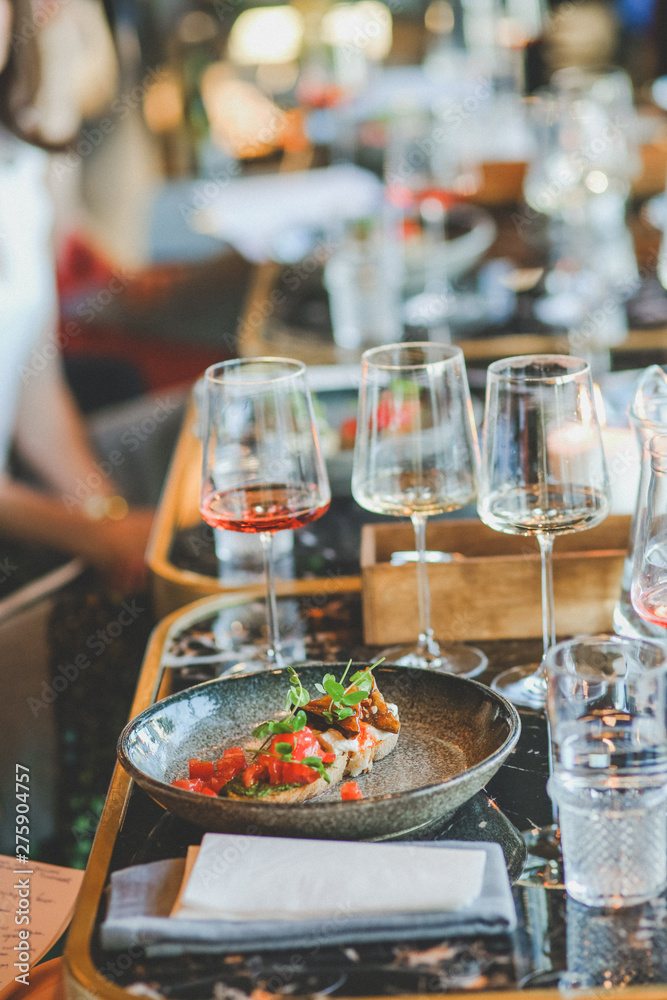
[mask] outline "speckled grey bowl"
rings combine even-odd
[[[244,801],[210,797],[170,786],[172,780],[187,776],[188,758],[213,759],[232,745],[256,746],[250,731],[263,720],[279,716],[288,686],[284,672],[278,670],[210,681],[171,696],[146,709],[125,727],[117,744],[120,763],[150,796],[171,812],[210,831],[337,839],[385,839],[415,831],[434,820],[450,816],[488,782],[518,741],[520,730],[519,715],[508,701],[481,683],[447,674],[403,667],[386,666],[375,669],[378,685],[386,700],[398,706],[402,726],[396,749],[359,780],[364,799],[341,802],[338,786],[303,804],[275,804],[265,801]],[[305,687],[315,696],[314,685],[328,671],[340,676],[345,664],[300,666],[297,670]]]

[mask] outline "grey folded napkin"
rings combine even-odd
[[[108,909],[100,931],[101,946],[110,951],[139,946],[151,957],[197,952],[243,952],[267,949],[304,948],[383,941],[489,935],[511,932],[516,927],[516,915],[502,849],[497,843],[441,841],[384,845],[346,844],[348,851],[370,848],[369,858],[388,856],[373,853],[373,848],[389,847],[438,852],[447,851],[462,873],[466,868],[459,851],[472,851],[471,866],[480,872],[479,884],[474,888],[475,878],[461,876],[468,886],[457,902],[455,879],[443,889],[443,904],[451,908],[420,911],[418,899],[397,895],[390,907],[369,912],[355,912],[355,904],[341,905],[340,900],[328,910],[319,895],[317,913],[303,920],[295,913],[283,919],[268,905],[269,918],[250,905],[246,916],[240,919],[228,919],[212,905],[197,910],[201,889],[197,891],[196,878],[181,891],[185,867],[184,859],[162,860],[112,873]],[[392,887],[392,870],[380,868],[372,873],[378,886]],[[299,845],[318,844],[326,863],[327,844],[338,847],[344,842],[296,841]],[[227,874],[246,862],[226,849],[228,859]],[[444,858],[423,856],[437,872]],[[342,878],[335,868],[328,873],[329,886]],[[211,881],[215,881],[215,869],[202,863],[199,872],[211,871]],[[267,900],[271,898],[271,877],[266,875]],[[179,897],[182,905],[175,916],[170,916]],[[269,840],[275,843],[278,838],[246,838],[255,841]],[[354,891],[354,869],[347,875]],[[222,884],[226,887],[230,881],[223,870]],[[410,854],[398,852],[396,859],[410,858]],[[483,866],[479,865],[479,851],[484,852]],[[206,834],[202,848],[208,838],[227,836]],[[207,861],[206,854],[194,864]]]

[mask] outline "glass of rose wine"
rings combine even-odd
[[[369,349],[363,355],[352,481],[352,494],[361,507],[375,513],[412,519],[417,553],[417,591],[419,615],[419,636],[416,644],[388,649],[383,654],[390,662],[472,676],[484,671],[488,661],[484,653],[469,645],[437,642],[431,622],[431,607],[425,534],[427,518],[456,510],[475,500],[479,456],[476,431],[462,350],[455,346],[432,342],[408,342]]]
[[[488,367],[482,443],[482,458],[477,510],[482,521],[499,532],[534,536],[539,544],[541,563],[542,633],[543,657],[555,642],[555,628],[552,559],[554,537],[590,528],[602,522],[609,512],[609,488],[589,366],[583,359],[562,355],[525,355],[499,360]],[[497,675],[491,686],[515,704],[540,709],[545,706],[547,683],[542,663],[519,665]]]
[[[642,494],[636,514],[636,535],[631,588],[631,603],[638,615],[646,621],[667,630],[667,434],[656,434],[645,446],[645,461],[649,462],[648,483]]]
[[[257,534],[261,540],[265,571],[268,650],[257,663],[253,659],[251,670],[285,665],[279,627],[273,554],[273,537],[276,532],[298,528],[320,518],[329,508],[331,496],[326,468],[320,449],[305,367],[301,362],[284,358],[261,357],[226,361],[209,367],[205,373],[202,411],[203,461],[200,509],[203,519],[214,528]]]

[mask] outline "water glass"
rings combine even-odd
[[[657,641],[605,635],[580,637],[557,644],[548,651],[545,663],[548,681],[547,709],[551,735],[552,771],[547,788],[559,812],[566,891],[575,899],[589,906],[631,906],[658,896],[667,884],[667,731],[665,713],[667,702],[667,648]]]

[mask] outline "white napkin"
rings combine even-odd
[[[516,914],[503,851],[498,843],[438,841],[390,845],[335,843],[348,853],[363,845],[374,860],[386,847],[411,848],[409,856],[435,872],[440,854],[459,859],[459,874],[479,865],[479,858],[469,864],[468,855],[486,854],[481,893],[462,909],[407,913],[396,883],[396,868],[377,869],[374,893],[384,882],[394,889],[392,909],[384,913],[364,914],[335,911],[328,898],[324,919],[271,919],[264,909],[256,920],[233,920],[225,911],[217,915],[187,916],[179,907],[190,880],[185,878],[186,862],[182,859],[169,859],[123,869],[112,873],[108,909],[99,933],[102,948],[116,951],[139,945],[148,957],[201,953],[323,947],[336,945],[423,939],[445,939],[506,934],[516,928]],[[243,870],[245,856],[230,850],[216,855],[218,881],[224,881],[233,869]],[[326,857],[332,841],[298,841],[302,845],[311,844],[318,849],[320,858]],[[333,869],[326,884],[326,891],[339,880]],[[213,883],[217,871],[211,868],[205,876]],[[260,841],[273,838],[248,838]],[[178,910],[179,917],[169,916]]]
[[[253,837],[241,835],[206,833],[183,893],[177,919],[201,919],[222,918],[235,921],[276,920],[325,920],[333,913],[349,917],[378,915],[398,912],[405,914],[458,910],[474,901],[481,892],[486,856],[484,849],[466,850],[452,848],[432,852],[413,844],[382,844]]]

